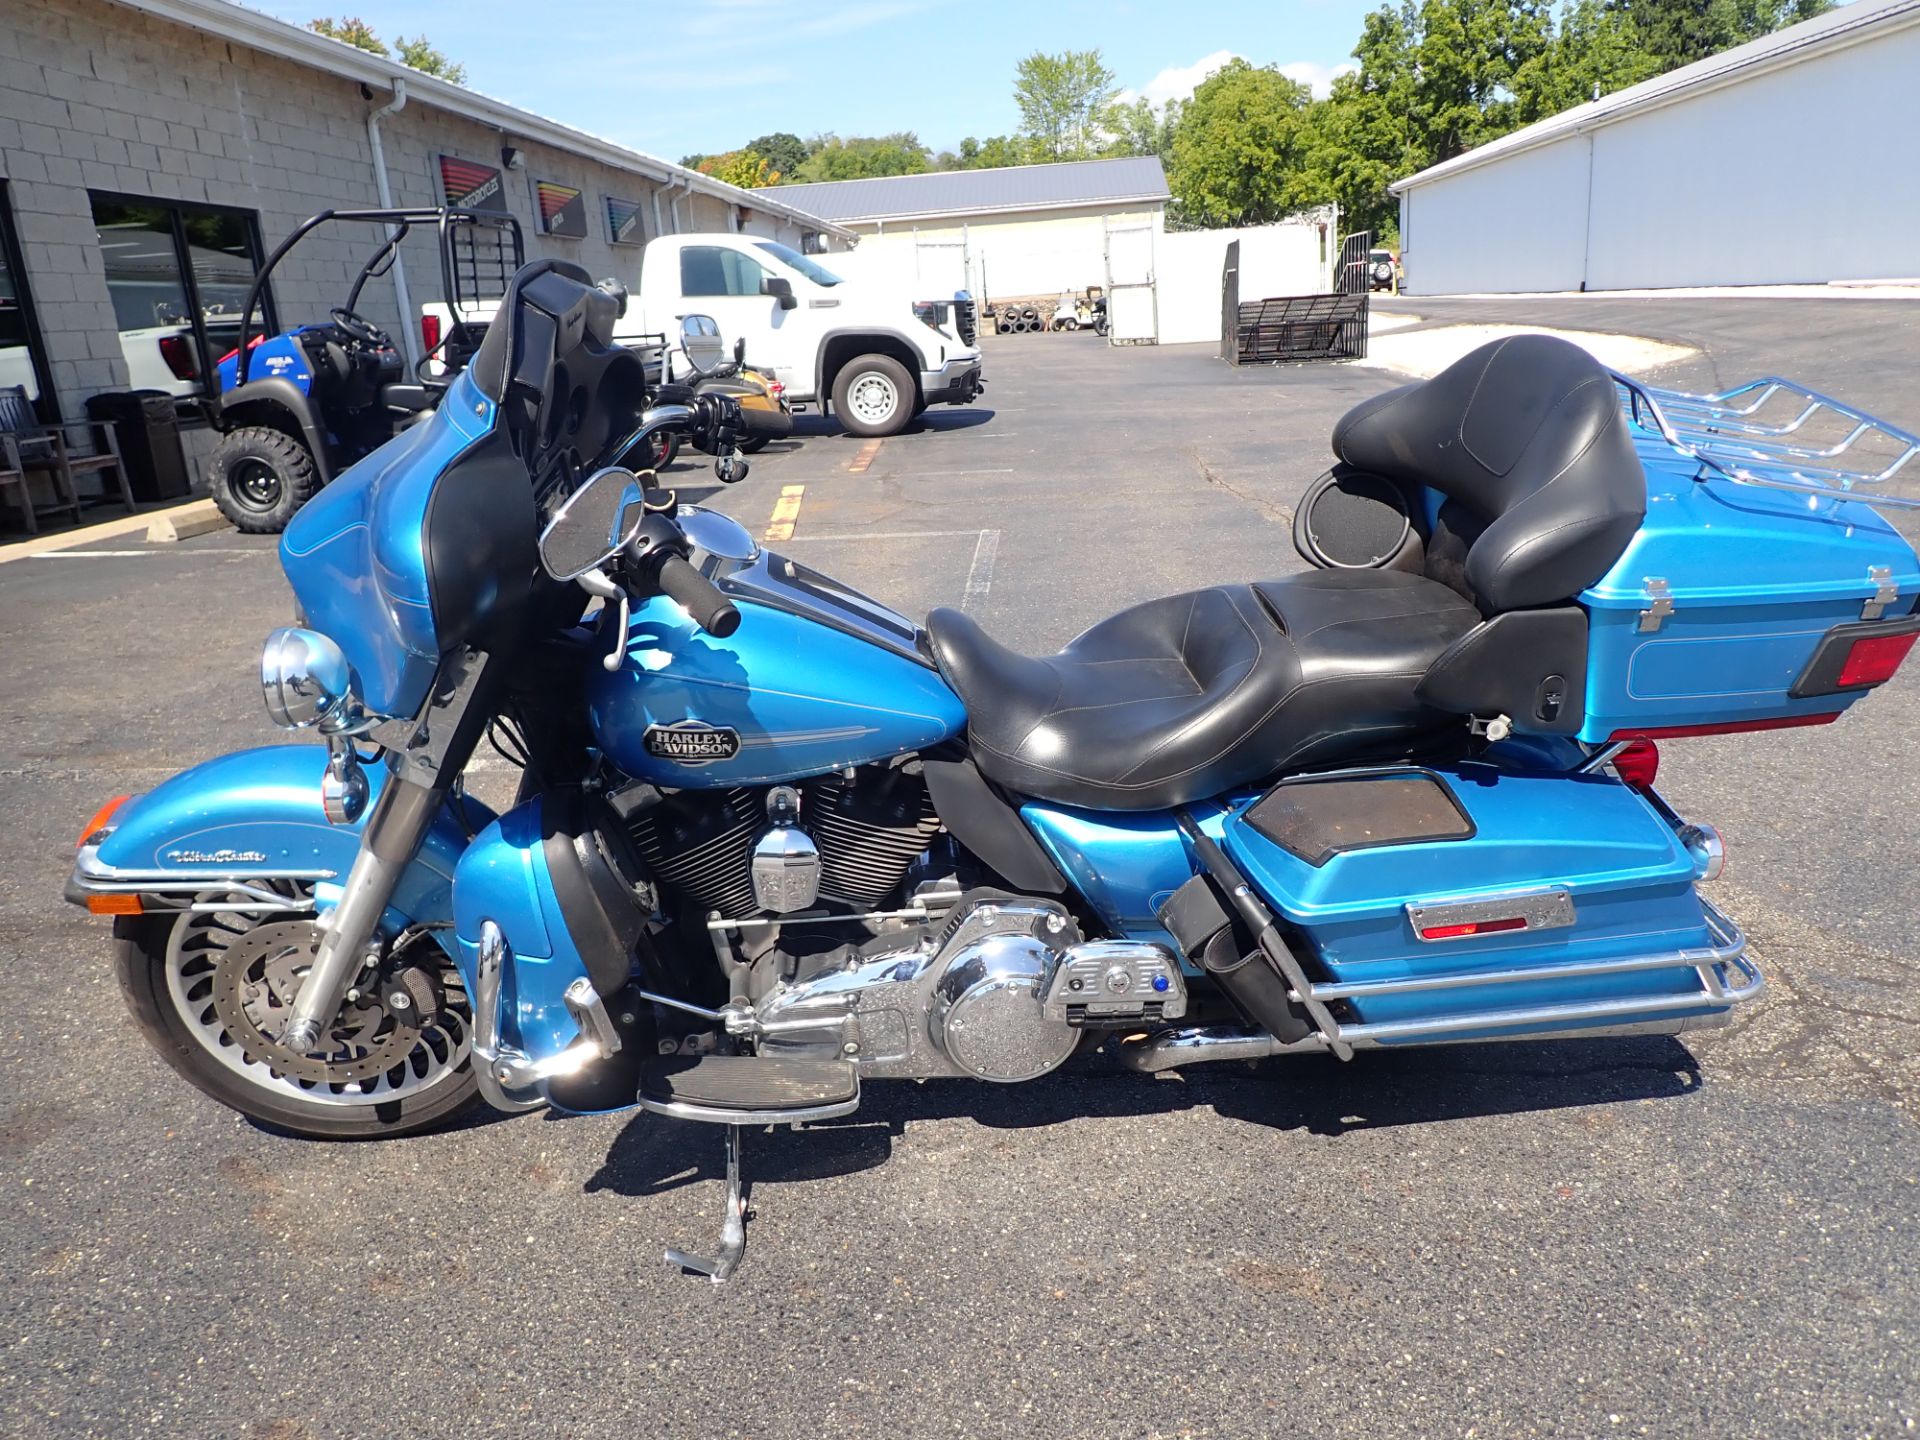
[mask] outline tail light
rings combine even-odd
[[[437,314],[427,313],[420,316],[420,330],[425,351],[430,354],[437,350],[441,342],[443,330],[440,318]]]
[[[1631,741],[1624,750],[1614,757],[1613,765],[1622,780],[1630,786],[1641,791],[1651,790],[1656,782],[1660,761],[1660,754],[1657,746],[1650,739],[1640,738]]]
[[[189,338],[178,335],[162,336],[157,342],[163,361],[175,378],[184,381],[195,380],[199,375]]]
[[[1892,678],[1920,636],[1920,632],[1866,637],[1854,640],[1849,647],[1840,669],[1836,685],[1841,689],[1876,686]]]
[[[1489,920],[1430,925],[1419,930],[1419,937],[1426,942],[1521,930],[1528,928],[1528,921],[1522,915]]]
[[[1635,727],[1614,731],[1609,737],[1609,743],[1640,739],[1653,740],[1749,733],[1772,730],[1817,726],[1831,723],[1838,718],[1839,712],[1825,712],[1811,715],[1776,717],[1763,719],[1662,727]]]

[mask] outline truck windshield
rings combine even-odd
[[[833,286],[843,282],[841,278],[808,257],[779,242],[755,242],[758,248],[772,255],[787,266],[799,272],[815,283],[822,286]]]

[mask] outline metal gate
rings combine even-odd
[[[1131,221],[1118,224],[1106,217],[1104,240],[1110,345],[1156,344],[1158,335],[1157,298],[1154,271],[1154,230],[1151,222]]]
[[[1340,260],[1337,275],[1336,292],[1345,294],[1369,293],[1371,287],[1369,258],[1373,239],[1372,232],[1352,233],[1342,239]]]

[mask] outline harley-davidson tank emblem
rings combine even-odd
[[[211,852],[188,849],[178,849],[167,852],[165,858],[170,862],[184,864],[213,864],[258,863],[266,861],[268,857],[264,853],[252,850],[223,849]]]
[[[688,721],[671,724],[650,726],[644,734],[644,746],[650,755],[683,765],[696,767],[733,758],[740,752],[741,744],[739,733],[732,728],[711,726],[699,722]]]

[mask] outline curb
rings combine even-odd
[[[170,542],[205,534],[229,525],[210,499],[199,499],[156,510],[134,513],[72,530],[0,546],[0,564],[48,553],[62,551],[142,531],[148,543]]]

